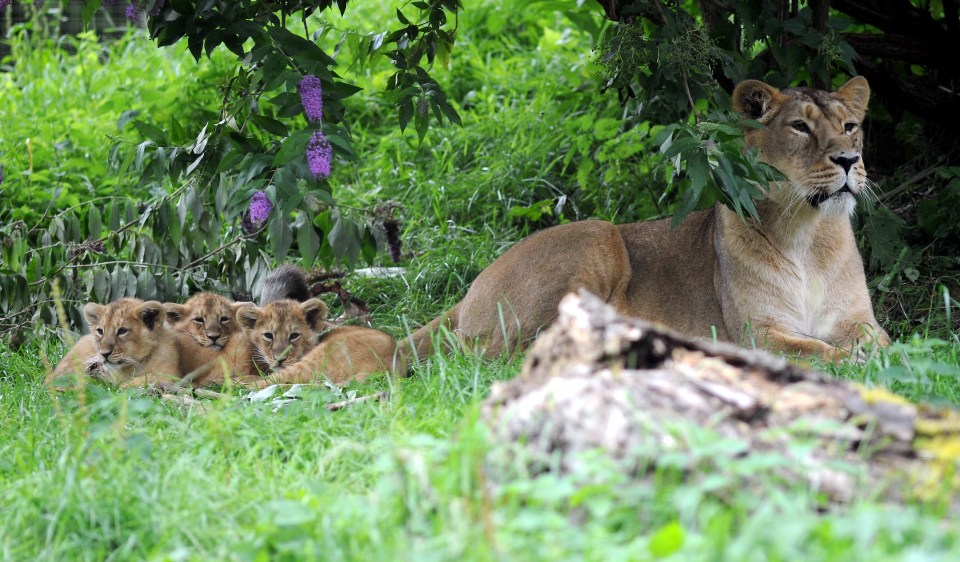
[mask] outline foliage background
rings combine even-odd
[[[173,46],[159,50],[135,32],[105,44],[91,33],[59,36],[57,2],[35,10],[27,22],[8,28],[11,53],[3,62],[0,155],[5,177],[0,223],[0,334],[15,345],[61,322],[51,304],[54,280],[66,305],[66,324],[82,326],[79,308],[87,300],[107,301],[126,295],[175,301],[200,288],[256,295],[264,274],[275,262],[296,260],[306,267],[351,268],[360,262],[388,265],[386,224],[401,221],[405,264],[430,300],[403,311],[416,324],[458,297],[474,274],[509,243],[536,229],[582,217],[626,221],[683,214],[719,200],[748,215],[767,172],[743,152],[726,93],[736,80],[751,75],[779,84],[843,82],[845,73],[876,60],[853,51],[874,28],[850,18],[858,2],[839,2],[827,21],[817,16],[825,3],[738,2],[727,20],[715,18],[720,2],[535,2],[528,13],[519,4],[473,3],[465,11],[440,0],[363,8],[363,18],[339,15],[340,2],[291,3],[277,18],[253,3],[243,10],[179,1],[160,6],[193,14],[191,20],[147,17],[148,33]],[[879,197],[861,208],[857,224],[881,319],[895,334],[906,334],[943,317],[941,302],[958,293],[955,201],[960,194],[955,138],[944,131],[953,115],[946,104],[942,121],[911,113],[880,84],[868,124],[867,157]],[[307,172],[303,145],[312,130],[323,130],[337,151],[331,178],[316,180]],[[324,123],[305,122],[295,86],[308,71],[321,75],[326,93]],[[263,231],[251,235],[241,227],[251,195],[262,189],[276,206]],[[950,78],[951,68],[888,62],[892,76],[918,77],[931,87]],[[901,1],[890,10],[908,10],[949,29],[950,5],[905,7]],[[439,254],[455,262],[433,273]],[[387,325],[403,323],[392,313]]]
[[[34,19],[7,37],[13,55],[0,61],[0,161],[6,178],[0,186],[0,329],[19,352],[0,343],[0,554],[3,560],[302,560],[306,559],[565,560],[955,560],[960,552],[955,518],[945,497],[907,505],[878,504],[865,489],[848,506],[827,505],[816,491],[778,476],[778,467],[794,459],[739,456],[742,447],[702,428],[677,427],[677,449],[652,459],[647,479],[630,478],[599,455],[570,476],[517,474],[500,482],[487,481],[488,443],[477,406],[494,382],[515,376],[519,365],[456,355],[431,357],[409,378],[313,389],[284,409],[243,401],[233,392],[199,410],[95,386],[54,398],[43,383],[44,373],[64,352],[51,302],[51,279],[58,279],[73,330],[81,327],[72,307],[90,299],[107,300],[123,294],[179,299],[197,289],[254,291],[260,274],[277,259],[275,230],[240,236],[251,186],[153,173],[159,147],[186,150],[208,124],[218,122],[237,73],[235,54],[222,47],[196,62],[184,43],[158,50],[143,29],[132,29],[116,42],[48,35]],[[292,236],[287,259],[311,267],[350,268],[350,260],[336,258],[329,236],[334,211],[375,237],[377,202],[395,201],[403,242],[400,277],[372,278],[353,273],[342,282],[372,308],[375,323],[398,337],[458,299],[478,272],[513,243],[536,229],[571,220],[599,218],[623,222],[667,215],[683,204],[692,185],[686,168],[702,142],[675,154],[660,150],[665,136],[726,141],[730,158],[737,156],[722,97],[698,107],[696,122],[684,109],[663,122],[649,119],[640,96],[623,106],[613,90],[601,93],[609,79],[600,40],[616,32],[587,1],[501,2],[476,0],[460,10],[450,62],[429,69],[464,125],[432,128],[421,138],[415,126],[399,131],[397,103],[380,94],[396,71],[387,56],[368,56],[373,38],[397,23],[396,7],[411,15],[408,3],[351,3],[344,17],[331,10],[319,15],[331,29],[321,45],[332,50],[343,36],[335,70],[363,89],[342,101],[355,160],[340,155],[325,186],[332,200],[274,213],[293,228],[306,209],[323,244],[315,261],[303,260],[299,237]],[[878,99],[866,124],[870,167],[880,198],[863,206],[857,218],[878,312],[899,341],[864,365],[820,365],[837,376],[892,388],[910,399],[960,404],[955,221],[956,163],[927,125],[906,113],[893,113]],[[387,390],[391,398],[332,413],[322,407],[330,401]],[[708,182],[695,206],[729,197],[721,182]],[[385,252],[370,253],[370,240],[355,265],[394,265]],[[267,146],[277,138],[254,131],[250,133]],[[945,163],[918,156],[946,155]]]

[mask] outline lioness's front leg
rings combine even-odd
[[[763,336],[763,340],[756,343],[771,351],[785,353],[789,355],[810,356],[818,356],[831,361],[837,361],[850,356],[850,351],[841,348],[819,339],[787,334],[779,328],[762,328],[757,332]]]

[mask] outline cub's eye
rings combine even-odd
[[[204,319],[203,318],[198,316],[193,319],[193,322],[201,325],[204,323]]]
[[[858,128],[858,124],[853,122],[849,122],[851,123],[846,123],[844,126],[844,130],[846,134],[851,134],[855,132]]]
[[[797,131],[803,133],[807,133],[807,134],[811,132],[809,126],[803,120],[798,120],[791,123],[790,126]]]
[[[230,318],[227,316],[221,316],[220,319],[220,323],[223,324],[229,322]]]
[[[270,332],[264,332],[262,335],[264,339],[268,341],[272,341],[273,339],[273,334]]]
[[[119,336],[121,336],[129,332],[128,328],[122,327],[118,329],[117,334]]]
[[[296,332],[292,332],[289,337],[289,341],[295,341],[300,338],[300,333]]]
[[[103,336],[104,332],[102,328],[97,328],[96,331],[99,336]]]

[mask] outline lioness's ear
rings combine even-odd
[[[137,310],[137,314],[147,327],[151,331],[164,322],[166,315],[163,305],[159,302],[155,301],[147,301],[140,305]]]
[[[166,315],[166,320],[169,324],[173,325],[179,322],[183,317],[186,311],[186,307],[183,305],[175,303],[164,303],[163,305]]]
[[[241,303],[236,309],[236,318],[239,324],[244,327],[250,329],[254,328],[262,310],[251,303]]]
[[[89,328],[99,325],[105,306],[94,303],[87,303],[83,309],[85,320]]]
[[[319,330],[326,319],[328,315],[328,306],[322,301],[315,298],[311,298],[301,304],[301,308],[308,323],[312,329]]]
[[[870,88],[866,79],[862,76],[856,76],[852,78],[836,91],[834,95],[838,98],[861,119],[866,113],[870,95]]]
[[[738,84],[733,92],[732,101],[734,110],[747,119],[759,120],[771,110],[779,104],[783,97],[779,90],[763,82],[755,80],[747,80]]]

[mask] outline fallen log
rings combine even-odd
[[[638,319],[623,317],[591,294],[568,295],[561,303],[558,321],[537,338],[517,379],[495,385],[483,407],[483,417],[491,429],[495,452],[502,462],[504,451],[515,462],[519,456],[529,471],[574,470],[586,452],[600,450],[618,462],[631,474],[643,478],[656,464],[657,455],[684,447],[676,432],[677,425],[693,424],[745,445],[731,454],[781,453],[789,460],[778,469],[785,479],[804,482],[833,501],[848,501],[862,493],[885,499],[939,499],[953,507],[960,478],[960,417],[954,410],[917,405],[887,391],[832,378],[763,351],[744,350],[728,344],[694,341]],[[797,450],[789,446],[794,439],[814,439],[815,446]]]

